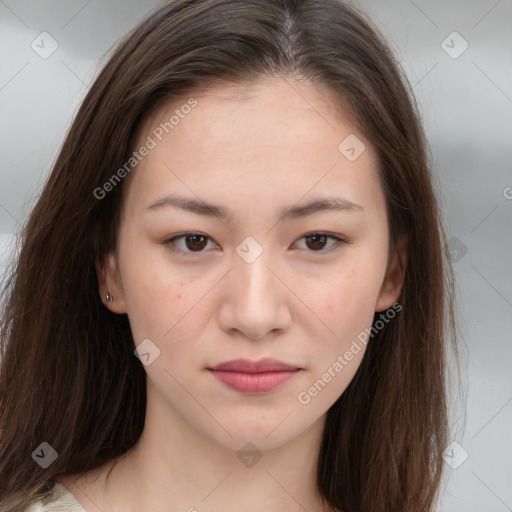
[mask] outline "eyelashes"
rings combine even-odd
[[[164,242],[172,251],[177,252],[182,252],[186,253],[191,252],[191,253],[198,252],[205,252],[201,250],[207,245],[204,242],[211,239],[207,236],[201,233],[193,232],[189,232],[179,235],[175,236],[171,238]],[[198,245],[200,250],[198,251],[191,251],[185,250],[181,248],[176,249],[177,243],[175,243],[179,240],[186,240],[184,241],[192,240],[194,244]]]
[[[172,237],[163,242],[172,252],[194,255],[206,252],[205,248],[208,247],[208,243],[211,242],[214,248],[220,246],[204,233],[196,232],[186,232]],[[343,245],[350,243],[347,239],[331,233],[321,232],[310,232],[299,238],[298,241],[306,241],[304,250],[310,253],[329,253]],[[333,242],[325,249],[326,245],[329,240]],[[180,246],[179,242],[184,242]]]
[[[313,240],[313,245],[320,243],[320,245],[324,244],[326,240],[330,240],[334,242],[329,246],[327,250],[323,246],[319,251],[317,246],[314,250],[307,252],[330,252],[341,245],[349,242],[347,240],[336,235],[322,232],[312,232],[303,236],[298,240]],[[309,245],[306,244],[307,248],[310,249]]]

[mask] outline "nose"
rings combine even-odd
[[[276,276],[276,272],[273,268],[272,262],[267,259],[265,251],[254,261],[249,263],[235,253],[233,267],[226,277],[225,287],[222,295],[222,304],[218,318],[221,328],[232,335],[237,333],[252,340],[264,339],[285,331],[290,326],[291,320],[287,292],[290,293],[280,280]]]

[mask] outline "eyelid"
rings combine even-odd
[[[307,253],[312,254],[318,254],[320,255],[328,253],[338,248],[343,245],[350,243],[350,240],[345,237],[333,233],[322,231],[312,231],[304,234],[297,239],[299,241],[311,236],[316,235],[324,236],[335,240],[335,242],[330,248],[316,251],[312,250],[306,250]],[[202,232],[194,231],[189,231],[178,234],[166,239],[163,244],[169,247],[170,250],[176,253],[191,255],[200,255],[208,251],[204,250],[200,251],[185,251],[174,246],[174,242],[178,239],[193,235],[199,235],[205,237],[219,247],[221,246],[211,237]]]
[[[308,255],[320,255],[327,254],[337,249],[341,246],[350,243],[350,240],[340,235],[328,232],[320,231],[313,231],[305,234],[298,238],[299,241],[311,236],[316,235],[324,236],[333,239],[335,242],[329,248],[316,251],[312,250],[306,250]]]
[[[174,235],[171,237],[166,239],[163,243],[166,246],[173,252],[183,254],[198,256],[208,251],[203,250],[201,251],[186,251],[175,247],[175,241],[181,238],[184,238],[188,236],[197,235],[206,237],[210,241],[219,247],[219,245],[213,238],[209,236],[204,233],[196,231],[188,231],[178,234]]]

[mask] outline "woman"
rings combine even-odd
[[[419,115],[406,80],[378,31],[349,4],[334,0],[175,0],[154,12],[121,42],[83,101],[50,176],[24,230],[19,256],[6,283],[2,330],[0,484],[0,510],[171,511],[177,510],[382,511],[434,511],[442,476],[442,454],[448,438],[445,362],[449,342],[456,348],[451,271]]]

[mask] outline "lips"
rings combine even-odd
[[[287,371],[298,371],[300,368],[293,366],[272,358],[265,358],[258,361],[253,361],[245,359],[238,359],[222,363],[208,369],[216,371],[230,371],[250,373],[272,372]]]
[[[208,369],[214,377],[227,386],[232,389],[243,393],[254,394],[259,394],[268,392],[282,385],[290,379],[302,369],[271,358],[266,358],[258,361],[253,361],[245,359],[239,359],[225,362]]]

